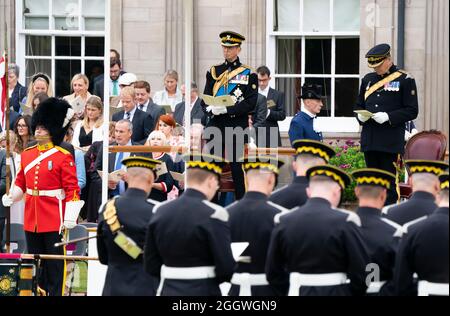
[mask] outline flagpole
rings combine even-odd
[[[7,24],[5,21],[5,34],[4,38],[5,56],[5,86],[6,90],[5,111],[5,120],[6,142],[6,194],[9,195],[10,187],[10,177],[11,179],[10,170],[11,165],[10,144],[10,116],[9,95],[9,91],[7,79],[8,77],[8,38]],[[11,221],[10,211],[10,207],[5,207],[6,217],[6,252],[9,253],[10,251],[10,238],[11,226],[10,219]]]

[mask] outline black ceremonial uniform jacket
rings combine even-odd
[[[291,209],[295,207],[299,207],[305,204],[308,198],[307,196],[306,189],[309,184],[309,182],[306,176],[296,176],[291,184],[285,186],[273,192],[269,198],[270,201],[286,208]]]
[[[414,287],[413,273],[417,273],[419,281],[420,280],[436,283],[449,283],[449,207],[441,207],[436,209],[432,215],[421,221],[408,227],[403,236],[397,256],[394,277],[396,292],[397,295],[415,295],[416,293],[410,291],[411,287]]]
[[[103,216],[104,206],[99,219],[97,242],[98,253],[100,262],[108,266],[103,293],[104,296],[155,296],[158,284],[158,280],[146,273],[143,266],[143,256],[141,255],[135,260],[114,243],[114,237],[109,226],[104,220]],[[137,189],[129,188],[124,194],[116,199],[115,203],[118,219],[120,223],[123,227],[122,232],[135,241],[140,248],[144,249],[145,236],[147,227],[153,213],[152,212],[154,205],[158,202],[146,201],[147,195],[144,191]]]
[[[248,242],[249,246],[242,254],[243,257],[250,257],[250,263],[238,262],[234,272],[238,273],[265,274],[266,258],[272,231],[274,227],[274,217],[282,212],[288,212],[288,210],[270,202],[265,194],[257,192],[247,192],[241,200],[229,206],[227,209],[230,215],[229,224],[230,222],[231,238],[232,242]],[[251,288],[252,296],[271,296],[276,295],[276,291],[270,286],[254,286]],[[235,296],[239,294],[239,285],[232,285],[230,295]]]
[[[154,215],[148,226],[144,256],[145,271],[156,277],[160,277],[160,270],[162,265],[175,268],[186,267],[192,267],[215,266],[215,279],[182,280],[166,279],[162,288],[161,295],[166,296],[221,296],[219,284],[230,280],[235,263],[231,251],[230,230],[228,224],[228,214],[225,209],[208,201],[203,193],[193,189],[187,189],[178,199],[160,204],[154,211]]]
[[[437,207],[435,201],[435,197],[430,193],[422,191],[417,191],[412,194],[410,199],[399,204],[395,204],[387,206],[383,209],[384,216],[389,219],[401,225],[404,225],[410,222],[425,216],[431,215]]]
[[[231,63],[227,61],[219,65],[213,66],[207,73],[204,94],[214,96],[231,95],[236,101],[235,105],[231,107],[227,107],[228,113],[216,116],[210,112],[206,112],[207,105],[202,100],[202,105],[205,112],[209,119],[206,127],[211,126],[220,128],[223,132],[225,127],[241,127],[245,130],[248,126],[248,115],[255,110],[258,96],[258,81],[257,74],[253,72],[250,67],[242,64],[238,57],[235,62]]]
[[[273,230],[267,259],[266,272],[269,283],[274,286],[283,286],[287,289],[288,281],[285,275],[285,271],[307,274],[345,273],[352,283],[348,284],[329,286],[301,286],[300,291],[300,296],[321,296],[364,295],[367,287],[365,282],[366,274],[365,269],[370,260],[360,229],[360,218],[354,213],[332,208],[327,200],[320,198],[311,198],[302,207],[294,209],[289,213],[280,217],[280,222]]]
[[[378,265],[379,269],[379,280],[374,281],[387,281],[381,288],[378,295],[394,295],[393,274],[396,252],[398,248],[398,244],[402,235],[402,226],[399,225],[387,219],[381,217],[381,210],[379,209],[367,207],[358,207],[357,213],[361,221],[361,232],[369,253],[371,261],[370,262]]]
[[[366,75],[362,80],[358,99],[354,109],[357,110],[366,110],[372,113],[385,112],[389,115],[389,121],[380,125],[372,119],[362,124],[361,141],[361,152],[375,151],[404,154],[404,145],[405,123],[412,120],[416,119],[418,112],[418,108],[417,89],[415,81],[411,76],[393,65],[389,70],[387,74],[380,76],[373,72]],[[401,76],[387,84],[384,85],[374,92],[365,100],[365,94],[371,87],[391,74],[398,71],[401,71]]]

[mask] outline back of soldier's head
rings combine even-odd
[[[419,191],[423,191],[431,193],[435,196],[439,191],[440,183],[438,178],[436,175],[429,173],[415,173],[411,175],[412,184],[412,188],[414,192]]]
[[[385,189],[381,187],[377,186],[363,185],[361,185],[357,187],[357,194],[359,199],[378,199],[382,194]]]
[[[208,171],[196,168],[189,168],[186,170],[187,176],[187,186],[191,186],[195,185],[196,186],[200,186],[204,184],[211,177],[218,177],[212,173]]]
[[[297,165],[306,170],[314,166],[323,165],[327,164],[325,160],[315,155],[309,154],[299,154],[301,155],[297,155],[296,160]]]

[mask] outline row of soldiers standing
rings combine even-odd
[[[422,197],[425,193],[417,191],[412,199],[399,205],[390,207],[382,217],[382,209],[390,186],[395,180],[395,175],[376,169],[361,169],[350,175],[326,163],[335,154],[332,148],[322,143],[308,140],[301,140],[294,143],[296,151],[295,168],[298,175],[292,184],[272,194],[282,161],[273,156],[250,156],[241,159],[247,184],[247,191],[243,198],[225,209],[210,202],[219,187],[219,179],[224,159],[204,154],[186,155],[187,188],[183,195],[174,201],[162,203],[146,200],[158,161],[140,157],[130,157],[123,162],[128,168],[128,189],[124,195],[107,203],[103,209],[98,229],[98,247],[100,262],[109,265],[103,295],[166,295],[170,296],[221,295],[220,284],[230,281],[231,287],[227,294],[232,296],[313,295],[408,295],[427,294],[448,295],[448,173],[444,173],[449,164],[435,161],[410,161],[406,162],[414,184],[426,181],[428,185],[437,186],[437,204],[425,202]],[[357,182],[355,192],[359,200],[359,208],[355,213],[338,208],[344,189],[353,179]],[[249,245],[239,257],[233,258],[231,243],[244,243]]]

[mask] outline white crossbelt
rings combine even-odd
[[[159,286],[157,292],[157,296],[160,296],[164,283],[164,279],[187,280],[191,280],[206,279],[215,278],[216,274],[215,273],[215,266],[186,267],[169,267],[162,265],[160,274],[161,278]]]
[[[58,149],[54,147],[54,148],[51,149],[39,156],[26,166],[24,170],[24,174],[26,174],[35,166],[45,159],[51,156],[59,151]]]
[[[65,193],[63,189],[47,190],[34,190],[27,188],[26,193],[31,196],[52,197],[58,199],[59,209],[60,223],[59,234],[61,234],[63,225],[62,203],[62,202],[65,198]]]
[[[332,286],[339,285],[347,283],[347,275],[344,273],[335,273],[313,274],[305,274],[296,272],[292,272],[290,275],[290,284],[288,296],[299,296],[301,286]]]
[[[374,281],[373,283],[372,281],[367,289],[366,293],[368,294],[372,294],[379,293],[380,290],[386,282],[387,281]]]
[[[251,296],[251,286],[262,286],[269,285],[265,274],[261,274],[239,273],[234,273],[232,277],[231,282],[232,284],[240,286],[239,295],[240,296]]]
[[[449,283],[436,283],[425,281],[419,281],[418,284],[418,296],[440,295],[441,296],[449,296]]]

